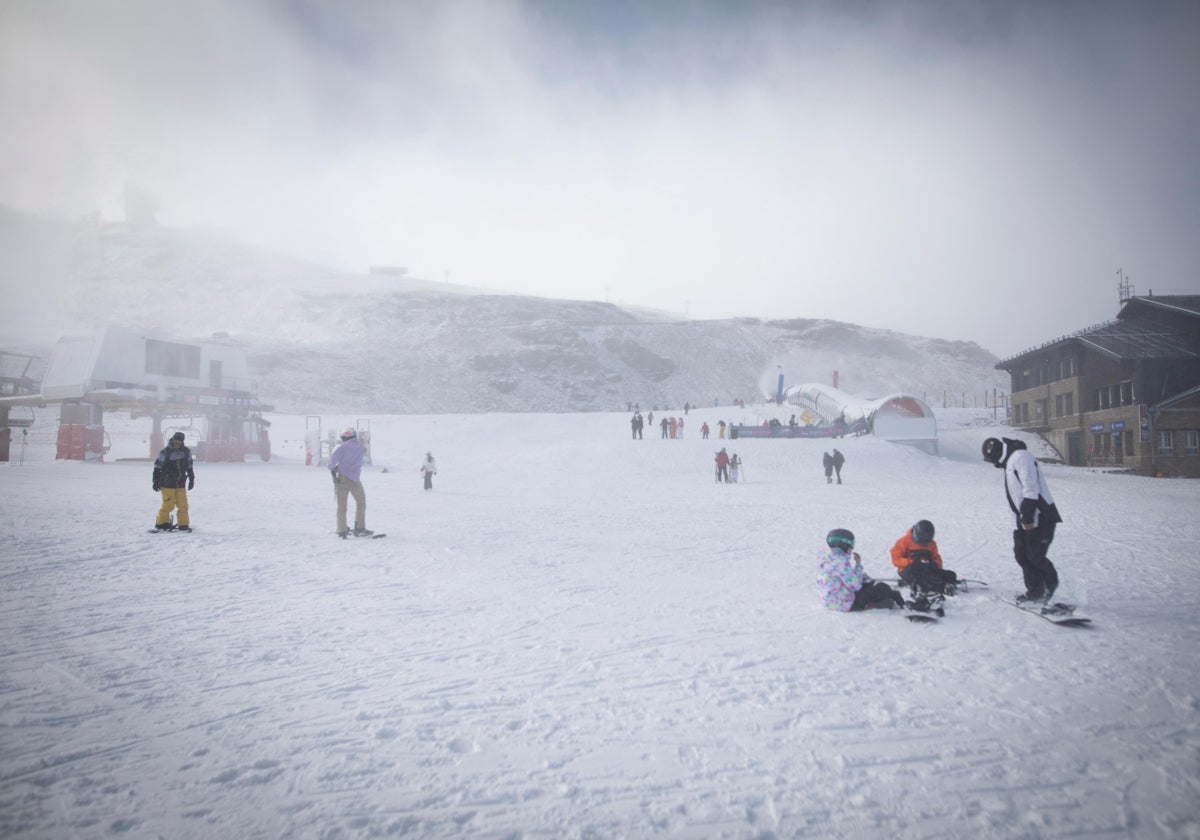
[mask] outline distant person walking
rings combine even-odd
[[[828,483],[832,483],[832,479],[834,464],[833,458],[828,451],[823,454],[823,463],[824,473]]]
[[[424,490],[428,491],[432,489],[432,477],[437,472],[435,460],[430,451],[425,454],[425,459],[420,468],[423,478]]]
[[[709,440],[710,429],[706,421],[704,421],[701,428],[702,439]]]
[[[661,429],[661,435],[662,439],[668,439],[669,427],[669,423],[668,418],[664,417],[661,421],[660,425]]]
[[[194,487],[193,459],[189,448],[184,445],[185,435],[181,430],[172,435],[167,445],[156,458],[153,469],[152,486],[154,491],[161,492],[162,502],[156,518],[155,528],[159,530],[191,531],[187,491]],[[177,510],[177,522],[173,525],[171,521],[171,510]]]
[[[364,447],[355,429],[348,427],[342,431],[340,438],[342,442],[331,454],[328,465],[335,486],[337,535],[344,539],[351,533],[347,525],[347,515],[348,497],[353,496],[355,503],[355,523],[353,531],[354,536],[371,536],[373,532],[365,528],[366,495],[361,480],[361,473],[364,457]]]
[[[844,456],[836,447],[833,451],[832,456],[833,466],[836,473],[836,483],[841,484],[842,482],[840,473],[845,460]]]
[[[1046,555],[1053,540],[1057,524],[1062,520],[1036,458],[1027,449],[1023,440],[988,438],[982,445],[983,459],[1005,472],[1005,487],[1008,504],[1015,517],[1015,527],[1013,534],[1015,560],[1022,570],[1026,592],[1016,597],[1018,601],[1049,602],[1060,582],[1056,568]]]
[[[740,475],[740,471],[742,462],[736,453],[731,456],[729,465],[730,483],[738,483]]]
[[[725,439],[726,424],[724,420],[720,420],[718,423],[718,435],[719,439]]]

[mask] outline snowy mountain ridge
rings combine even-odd
[[[84,221],[72,224],[40,220],[7,210],[0,214],[0,276],[11,304],[0,317],[1,349],[48,356],[59,335],[110,326],[135,327],[193,340],[221,333],[245,346],[263,400],[287,412],[315,411],[337,406],[373,413],[450,413],[611,410],[636,402],[644,407],[751,400],[774,393],[778,371],[790,382],[830,381],[837,370],[842,388],[864,396],[907,390],[938,404],[1007,389],[1007,379],[993,368],[997,358],[973,342],[954,342],[812,318],[696,320],[605,303],[509,295],[406,277],[339,272],[248,246],[220,233]]]

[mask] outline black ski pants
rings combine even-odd
[[[904,603],[903,598],[899,593],[886,584],[878,581],[870,581],[864,583],[861,589],[856,592],[850,611],[860,611],[870,609],[887,609],[896,606],[902,607]]]
[[[1047,521],[1048,517],[1041,517],[1038,527],[1028,531],[1018,528],[1013,533],[1015,559],[1022,570],[1027,594],[1035,598],[1043,596],[1047,591],[1052,592],[1058,587],[1059,577],[1056,568],[1047,556],[1048,549],[1053,540],[1056,527],[1056,522]]]
[[[957,584],[957,577],[955,572],[941,569],[931,560],[920,559],[914,561],[899,573],[900,579],[913,588],[915,593],[918,589],[928,592],[944,594],[946,584]]]

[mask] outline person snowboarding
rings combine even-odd
[[[189,448],[184,444],[185,436],[181,430],[172,435],[167,445],[156,458],[153,470],[152,487],[154,491],[161,492],[162,502],[156,518],[155,528],[159,530],[191,531],[189,507],[187,492],[194,487],[193,459]],[[177,510],[177,522],[173,525],[171,521],[171,510]]]
[[[724,447],[715,455],[716,471],[716,482],[729,482],[728,472],[729,458]]]
[[[355,523],[353,531],[354,536],[372,536],[374,531],[367,530],[365,524],[366,500],[365,491],[361,482],[361,472],[364,456],[364,448],[355,429],[348,427],[342,431],[340,438],[342,442],[331,455],[328,464],[334,485],[337,504],[336,521],[338,537],[345,538],[351,533],[347,526],[347,515],[348,497],[353,496],[355,503]]]
[[[982,459],[1005,471],[1005,490],[1009,506],[1015,517],[1013,536],[1015,560],[1022,570],[1026,592],[1016,597],[1018,602],[1040,602],[1049,603],[1059,584],[1059,574],[1047,555],[1049,547],[1053,541],[1057,524],[1063,522],[1036,458],[1028,450],[1023,441],[1007,438],[987,438],[982,445]]]
[[[432,476],[437,473],[435,460],[430,451],[425,454],[425,459],[420,468],[424,481],[424,490],[428,491],[432,489]]]
[[[832,483],[833,467],[833,459],[829,452],[825,452],[823,455],[823,465],[825,476],[827,480],[827,483]]]
[[[892,562],[898,571],[901,580],[912,588],[915,601],[933,595],[951,595],[955,593],[958,579],[955,572],[944,569],[943,561],[934,538],[935,528],[931,521],[922,519],[913,525],[890,549]]]
[[[836,474],[836,484],[842,484],[840,472],[845,460],[844,456],[836,447],[833,451],[832,456],[833,467]]]
[[[905,604],[902,594],[884,583],[872,579],[864,573],[859,553],[853,551],[855,544],[854,534],[847,529],[835,528],[827,534],[825,547],[818,553],[817,590],[822,603],[830,610],[844,612],[880,609],[903,608]]]

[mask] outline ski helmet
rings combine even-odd
[[[828,546],[835,548],[841,548],[847,551],[853,550],[855,543],[855,538],[853,533],[847,529],[837,528],[832,530],[827,534],[826,541]]]
[[[919,520],[913,527],[911,531],[914,541],[921,545],[927,544],[934,538],[935,530],[934,526],[929,520]]]
[[[984,460],[999,468],[1003,466],[1004,456],[1004,445],[999,438],[990,437],[984,441],[982,447],[982,455]]]
[[[341,440],[346,441],[357,437],[357,433],[355,429],[350,427],[346,427],[341,433]]]

